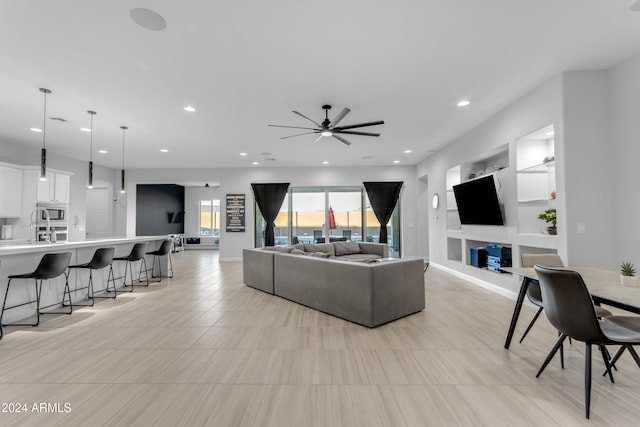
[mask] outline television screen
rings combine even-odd
[[[504,225],[502,213],[497,193],[493,175],[488,175],[483,177],[462,183],[453,187],[455,197],[461,224],[466,225]]]

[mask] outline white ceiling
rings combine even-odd
[[[38,87],[50,88],[47,117],[64,117],[68,123],[47,120],[47,147],[49,151],[82,160],[89,160],[89,134],[78,129],[89,126],[88,110],[94,110],[94,162],[108,167],[121,168],[122,125],[126,125],[126,168],[191,167],[245,167],[255,160],[266,166],[320,166],[325,159],[332,165],[356,165],[415,164],[539,84],[564,70],[604,69],[640,52],[640,13],[629,11],[634,0],[329,0],[214,1],[208,0],[56,0],[1,0],[0,9],[0,141],[38,148],[43,136],[28,129],[42,126],[43,99]],[[348,106],[352,111],[340,125],[384,119],[384,125],[361,130],[382,132],[380,138],[350,136],[351,147],[327,137],[312,147],[314,134],[280,141],[279,137],[299,133],[294,129],[268,128],[267,123],[307,127],[308,123],[290,111],[295,110],[321,122],[325,103],[334,105],[333,114]],[[152,9],[166,19],[166,29],[152,32],[135,24],[128,14],[135,7]],[[472,101],[468,108],[455,107],[463,97]],[[186,104],[198,109],[194,114],[183,111]],[[99,156],[97,149],[107,149],[110,153]]]

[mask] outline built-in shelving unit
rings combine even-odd
[[[557,248],[556,238],[546,233],[547,224],[538,219],[538,215],[547,209],[556,208],[556,179],[554,130],[553,125],[549,125],[515,141],[516,157],[516,168],[518,215],[518,232],[522,241],[528,241],[528,245],[535,247],[540,246],[548,248]]]
[[[553,125],[549,125],[523,137],[512,140],[508,143],[478,157],[451,167],[446,172],[446,210],[447,214],[446,233],[446,246],[447,260],[452,268],[484,280],[498,284],[510,283],[514,279],[508,274],[491,272],[487,267],[479,268],[471,265],[472,251],[477,259],[478,249],[493,245],[501,245],[512,258],[513,266],[520,266],[520,255],[524,253],[558,253],[561,245],[559,236],[549,234],[546,229],[548,225],[537,216],[546,210],[558,207],[558,198],[563,196],[557,191],[556,184],[555,138]],[[453,188],[456,184],[488,174],[494,174],[499,198],[502,206],[505,222],[505,226],[469,226],[460,224]]]

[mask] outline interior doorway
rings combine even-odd
[[[95,188],[86,191],[86,238],[103,238],[112,236],[110,216],[110,188]]]

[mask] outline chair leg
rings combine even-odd
[[[627,347],[630,353],[634,359],[639,368],[640,366],[640,358],[638,355],[638,354],[631,344],[624,347]]]
[[[590,408],[591,386],[591,375],[592,353],[592,347],[590,343],[585,343],[585,415],[588,420],[590,416]]]
[[[172,263],[171,255],[170,251],[168,255],[169,261],[169,266],[171,273],[170,278],[173,278],[174,274]]]
[[[539,307],[539,308],[527,327],[519,342],[519,343],[523,343],[522,342],[529,332],[534,324],[537,320],[543,310],[543,307]]]
[[[106,298],[115,299],[117,296],[117,288],[115,283],[115,279],[113,271],[112,264],[109,264],[109,271],[105,289],[103,290],[107,293],[112,292],[115,294],[112,296],[107,296],[97,295],[99,296],[94,295],[93,298],[106,299]],[[113,291],[109,291],[109,283],[112,282],[113,284]],[[93,287],[92,290],[93,292]]]
[[[7,298],[9,291],[10,286],[12,279],[9,279],[9,280],[7,284],[7,289],[6,289],[4,298],[3,303],[2,310],[0,313],[0,340],[3,336],[2,323],[2,320],[4,313],[6,305]]]
[[[628,346],[631,351],[633,349],[629,346],[621,345],[618,349],[612,358],[610,358],[609,364],[609,368],[604,371],[603,376],[607,375],[611,369],[611,368],[615,368],[616,363],[624,352],[624,351]],[[640,366],[640,363],[637,364]]]
[[[567,337],[567,335],[561,334],[543,363],[543,364],[536,375],[536,378],[538,378],[544,370],[551,360],[555,354],[562,346],[564,341]]]
[[[124,274],[123,279],[123,287],[128,287],[128,285],[126,283],[126,277],[128,268],[130,270],[131,278],[131,289],[127,292],[133,292],[133,281],[132,270],[132,266],[130,266],[130,261],[126,261]]]
[[[139,278],[138,279],[140,283],[142,281],[141,278],[142,273],[144,270],[146,282],[146,285],[143,286],[149,287],[149,280],[147,270],[147,266],[145,257],[143,256],[141,260],[141,262],[139,274]],[[143,267],[144,265],[144,269],[143,271]]]
[[[609,375],[611,383],[615,383],[612,372],[611,365],[609,361],[609,354],[608,354],[604,345],[599,345],[599,348],[603,358],[604,364],[605,362],[606,371],[604,371],[609,373]]]

